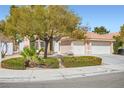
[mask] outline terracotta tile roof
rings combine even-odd
[[[87,39],[91,39],[100,40],[114,40],[113,37],[114,36],[116,36],[120,34],[118,32],[114,33],[105,34],[101,35],[93,32],[87,32],[86,37],[87,35]]]
[[[87,32],[86,35],[87,38],[85,39],[90,40],[103,41],[114,41],[116,40],[112,37],[119,35],[119,32],[112,33],[106,34],[99,34],[92,32]],[[76,40],[68,37],[63,37],[62,39],[61,37],[61,43],[62,41],[64,45],[64,42],[69,42],[74,40]]]

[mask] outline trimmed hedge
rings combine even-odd
[[[65,67],[76,67],[91,66],[100,65],[102,63],[102,59],[98,57],[92,56],[82,56],[78,57],[64,57],[62,58],[62,62]],[[17,58],[14,58],[3,61],[2,60],[1,67],[4,68],[11,69],[22,70],[26,69],[24,65],[25,59],[21,57]],[[49,58],[40,60],[39,65],[45,66],[47,68],[59,68],[59,62],[57,58],[47,57]]]
[[[59,62],[57,58],[47,57],[49,58],[43,59],[39,62],[41,63],[39,64],[42,64],[49,68],[59,68]]]
[[[10,69],[21,70],[25,70],[26,68],[24,64],[25,60],[24,58],[20,57],[18,58],[14,58],[6,60],[1,62],[1,67],[4,68]],[[59,68],[59,62],[57,58],[50,58],[50,57],[46,59],[41,59],[39,63],[39,65],[43,65],[47,68]]]
[[[18,57],[20,58],[16,58],[8,59],[4,61],[2,61],[1,66],[2,68],[13,69],[18,70],[22,70],[26,69],[24,65],[24,58]]]
[[[102,59],[98,57],[92,56],[81,56],[77,57],[63,57],[62,60],[64,66],[67,67],[77,67],[90,66],[100,65],[102,63]]]

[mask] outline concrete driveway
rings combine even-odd
[[[103,64],[108,65],[117,65],[124,64],[124,56],[118,55],[96,55],[94,56],[98,56],[102,58],[103,62]]]

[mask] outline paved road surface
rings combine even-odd
[[[16,87],[21,88],[52,88],[50,87],[55,88],[59,88],[57,87],[62,88],[98,88],[96,87],[101,88],[114,88],[112,87],[119,88],[124,88],[124,72],[120,72],[122,73],[118,73],[110,74],[102,75],[87,77],[81,78],[69,79],[63,80],[49,81],[35,82],[15,83],[0,83],[0,87],[3,88],[18,88]]]

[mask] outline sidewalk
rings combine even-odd
[[[4,69],[0,69],[0,82],[29,82],[38,81],[55,80],[67,79],[71,78],[84,77],[103,74],[115,73],[120,72],[124,72],[124,64],[119,64],[121,65],[106,65],[96,66],[86,67],[70,68],[53,69],[40,69],[34,70],[36,69],[32,70],[34,69],[30,70],[32,69],[26,70],[14,70]]]

